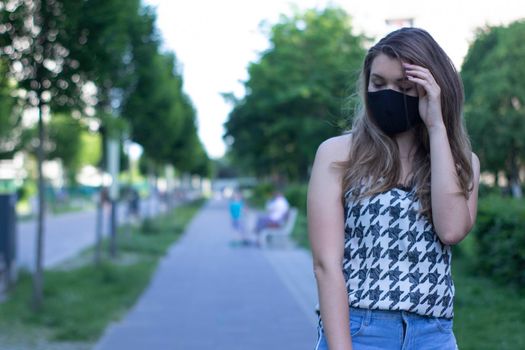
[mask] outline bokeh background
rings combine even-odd
[[[154,334],[157,348],[264,349],[272,319],[258,318],[257,330],[244,330],[243,322],[233,316],[206,328],[206,311],[200,317],[174,296],[186,290],[179,285],[192,285],[201,291],[200,274],[220,275],[229,263],[243,257],[246,265],[232,265],[240,271],[260,269],[261,276],[281,276],[268,303],[284,301],[279,291],[288,291],[291,304],[315,307],[315,289],[310,274],[306,219],[306,187],[316,148],[324,140],[348,129],[359,101],[355,93],[357,77],[367,48],[388,32],[404,26],[421,27],[429,31],[450,56],[461,75],[465,90],[464,118],[475,153],[479,156],[482,169],[478,217],[475,228],[454,250],[454,277],[456,292],[454,329],[460,349],[525,349],[525,203],[523,198],[525,169],[525,4],[520,0],[482,1],[303,1],[294,3],[277,0],[258,2],[240,1],[96,0],[0,0],[0,349],[119,349],[116,332],[108,331],[113,324],[124,325],[163,271],[178,273],[164,285],[169,292],[158,300],[175,306],[170,318],[180,312],[188,329],[165,330],[167,320],[136,316],[145,334]],[[243,250],[231,245],[235,232],[230,228],[227,204],[235,190],[242,193],[247,205],[247,226],[277,187],[297,210],[286,249]],[[192,302],[216,316],[231,312],[231,305],[219,297],[210,306],[195,293]],[[244,300],[245,283],[235,274],[227,282],[217,280],[233,298]],[[312,347],[317,333],[308,316],[296,313],[306,326],[293,333]],[[157,342],[187,335],[197,338],[206,333],[211,343]],[[175,246],[186,252],[169,268],[160,263]],[[206,258],[192,244],[213,242]],[[219,261],[214,271],[198,264],[205,259]],[[236,336],[214,338],[223,326]],[[196,274],[177,274],[194,263]],[[263,255],[272,263],[253,265]],[[282,338],[282,349],[295,349],[290,345]],[[290,275],[283,274],[281,266],[290,266]]]

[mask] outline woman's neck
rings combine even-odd
[[[399,156],[401,160],[407,160],[412,159],[414,155],[416,150],[414,146],[415,146],[415,134],[413,129],[396,135],[394,138],[397,144],[399,151]]]

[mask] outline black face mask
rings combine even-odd
[[[374,119],[383,132],[388,135],[392,135],[409,130],[422,122],[419,112],[419,101],[418,97],[409,96],[390,89],[381,90],[367,93],[369,109]]]

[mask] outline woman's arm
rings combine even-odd
[[[428,69],[420,66],[403,63],[408,79],[416,84],[419,98],[419,112],[428,130],[430,141],[431,175],[431,200],[433,223],[437,234],[444,244],[450,245],[459,243],[468,233],[474,224],[476,218],[480,165],[476,155],[472,153],[473,188],[468,199],[464,196],[459,184],[457,173],[441,111],[441,89]]]
[[[480,166],[479,161],[476,155],[472,152],[473,187],[468,200],[465,198],[459,185],[457,172],[450,147],[445,126],[429,127],[431,167],[431,199],[433,222],[436,232],[444,244],[451,245],[456,244],[463,240],[474,225],[477,213],[477,207],[479,180]]]
[[[307,201],[308,231],[312,251],[315,275],[317,283],[321,316],[326,337],[331,350],[347,350],[352,349],[349,325],[349,311],[348,296],[342,270],[342,265],[344,250],[344,212],[341,200],[342,196],[341,181],[342,170],[333,166],[333,162],[343,160],[348,153],[350,135],[346,135],[326,140],[319,148],[316,155],[309,184]]]

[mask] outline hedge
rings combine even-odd
[[[518,285],[516,286],[525,287],[525,201],[492,195],[479,200],[478,207],[478,214],[475,227],[471,233],[475,240],[476,263],[480,272],[493,278],[501,283]]]

